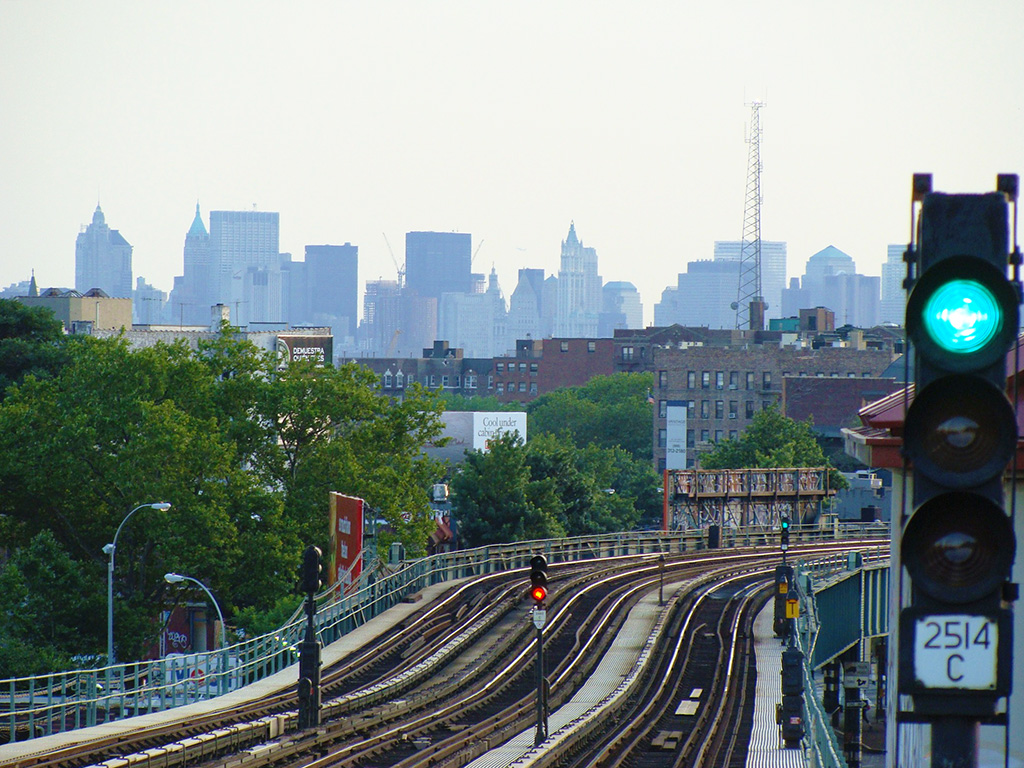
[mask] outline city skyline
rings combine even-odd
[[[726,8],[635,7],[573,2],[536,7],[479,7],[451,0],[425,5],[307,3],[297,8],[267,4],[183,2],[154,8],[121,2],[43,2],[0,2],[0,142],[0,202],[7,217],[0,241],[0,286],[27,279],[33,267],[41,284],[74,284],[74,240],[97,204],[133,247],[133,273],[166,292],[181,272],[184,237],[194,209],[275,211],[281,213],[280,249],[300,259],[306,245],[350,242],[360,249],[359,284],[396,275],[384,234],[395,246],[408,231],[459,231],[473,235],[474,271],[487,274],[494,265],[507,299],[520,268],[559,269],[559,247],[569,221],[600,254],[603,279],[636,284],[649,322],[656,299],[689,261],[712,258],[715,242],[740,239],[747,152],[744,136],[751,100],[762,99],[763,238],[788,242],[787,277],[799,276],[808,257],[831,244],[851,256],[862,274],[879,275],[890,244],[908,239],[910,177],[915,172],[933,172],[939,191],[990,191],[998,172],[1024,172],[1024,154],[1014,133],[1024,75],[1016,64],[1015,32],[1024,20],[1021,4],[863,3],[854,8],[827,9],[808,1],[777,7],[745,1]]]

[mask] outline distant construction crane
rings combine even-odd
[[[736,329],[763,329],[765,313],[767,306],[763,298],[761,275],[761,228],[760,211],[762,198],[760,177],[762,168],[759,149],[761,134],[759,111],[764,105],[761,101],[751,103],[751,122],[746,140],[748,144],[748,166],[740,257],[737,299],[732,305],[736,312]]]
[[[404,264],[400,266],[386,235],[386,233],[382,233],[383,236],[396,269],[398,286],[400,291],[404,288],[404,281],[406,269]]]

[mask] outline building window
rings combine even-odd
[[[659,387],[664,389],[668,387],[668,380],[667,371],[662,370],[658,372],[658,379]]]
[[[495,371],[498,373],[503,373],[504,371],[504,363],[502,362],[497,362],[495,365]]]
[[[496,386],[496,394],[500,395],[504,394],[504,385],[502,382],[498,382]]]
[[[402,389],[404,385],[404,375],[402,371],[398,371],[396,378],[396,388]]]
[[[527,390],[527,384],[525,381],[521,381],[520,380],[518,390],[519,388],[519,392],[525,393]]]
[[[702,371],[701,376],[701,389],[710,389],[710,371]]]
[[[453,385],[455,388],[459,388],[461,383],[460,376],[458,375],[454,375],[453,378]]]
[[[700,434],[701,436],[701,441],[706,443],[710,441],[710,430],[706,429],[702,429]]]
[[[754,390],[754,372],[746,372],[746,390]]]
[[[659,401],[659,407],[658,414],[659,418],[667,418],[667,401],[663,399]]]
[[[519,362],[519,371],[524,374],[527,370],[527,363],[523,362]]]
[[[442,375],[441,379],[442,385],[442,387],[446,388],[449,387],[449,376],[447,375]]]
[[[390,371],[386,371],[383,377],[383,386],[386,388],[392,388],[392,375]]]
[[[695,430],[689,428],[686,432],[686,443],[688,448],[693,448],[695,445]]]
[[[533,395],[537,395],[538,391],[537,383],[535,382],[531,382],[530,385],[530,394]]]
[[[658,448],[665,448],[667,444],[667,430],[664,428],[660,428],[658,431]]]
[[[762,410],[768,410],[772,405],[772,401],[768,400],[763,400],[762,403]]]
[[[720,390],[724,388],[724,371],[717,371],[715,375],[715,383],[716,389]]]
[[[762,389],[766,390],[770,390],[772,382],[771,379],[771,371],[766,371],[762,373],[763,384]]]
[[[687,371],[687,389],[696,389],[696,371]]]
[[[538,371],[538,364],[536,363],[530,363],[530,374],[532,375],[536,375]]]
[[[736,419],[738,416],[738,401],[729,401],[729,419]]]
[[[753,418],[755,410],[755,405],[754,401],[745,401],[745,418],[749,420]]]
[[[871,372],[866,371],[862,373],[862,377],[864,378],[868,378],[871,377]]]
[[[706,400],[701,400],[701,418],[705,419],[709,418],[710,414],[710,401]]]
[[[715,419],[724,419],[724,400],[715,400]]]
[[[588,341],[587,345],[587,349],[588,353],[592,353],[596,351],[596,342],[594,341]]]
[[[623,346],[621,349],[621,359],[624,361],[632,361],[634,357],[634,347],[630,346]]]
[[[564,340],[560,342],[560,351],[563,352],[568,352],[569,350],[569,342]]]
[[[738,389],[738,371],[730,371],[729,376],[729,387],[732,391]]]
[[[733,430],[729,430],[729,439],[734,441],[738,439],[738,431],[734,429]]]
[[[467,374],[465,378],[465,388],[470,389],[477,389],[477,376],[474,374]]]
[[[714,435],[714,440],[717,444],[723,440],[723,430],[715,430]]]
[[[694,419],[696,416],[696,401],[691,399],[692,400],[687,401],[687,419]]]
[[[429,378],[429,387],[433,388],[437,386],[437,377],[435,374],[431,374]]]
[[[488,390],[489,390],[493,389],[494,385],[494,376],[490,374],[487,377],[487,386]]]

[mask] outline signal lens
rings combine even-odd
[[[933,480],[949,487],[965,488],[979,484],[1000,474],[1012,458],[1017,441],[1016,421],[1013,408],[1003,392],[981,377],[966,375],[955,375],[932,383],[915,396],[906,419],[905,433],[921,438],[905,441],[905,451],[916,469]]]
[[[534,586],[531,591],[531,596],[535,601],[539,603],[543,601],[546,597],[546,589],[542,586]]]
[[[942,285],[931,295],[925,305],[923,319],[924,329],[940,349],[959,354],[971,354],[983,348],[996,336],[1002,326],[1002,314],[1001,305],[991,291],[982,283],[969,279],[956,279]]]
[[[953,603],[967,603],[994,591],[1004,579],[1014,559],[1015,545],[1014,532],[1006,514],[989,499],[972,493],[952,492],[931,498],[915,512],[905,529],[902,542],[902,558],[915,586],[937,600]]]

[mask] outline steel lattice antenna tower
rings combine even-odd
[[[754,317],[757,327],[763,327],[765,305],[763,298],[761,278],[761,227],[760,223],[761,189],[760,178],[761,174],[760,145],[761,131],[758,111],[765,105],[761,102],[756,101],[751,104],[751,122],[747,139],[748,148],[748,167],[746,187],[737,299],[732,306],[736,311],[736,329],[751,328],[751,301],[760,302],[760,317]]]

